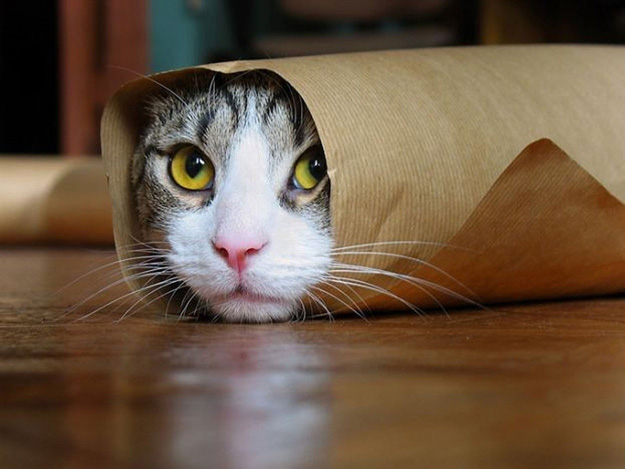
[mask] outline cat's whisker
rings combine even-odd
[[[109,290],[125,283],[129,280],[131,281],[146,278],[153,278],[164,273],[163,272],[162,268],[155,268],[146,271],[142,271],[139,273],[127,276],[109,284],[83,299],[78,303],[67,309],[65,313],[58,318],[59,320],[71,314],[97,296]],[[136,292],[131,292],[123,296],[126,297],[135,293]],[[113,303],[118,300],[111,300],[106,306]],[[139,266],[135,266],[136,269],[139,269]]]
[[[333,319],[332,315],[327,306],[320,298],[316,297],[318,301],[315,301],[310,294],[307,293],[305,297],[307,300],[310,307],[310,318],[326,317],[328,320],[332,321]],[[322,314],[316,314],[315,311],[319,311],[322,310],[325,312]]]
[[[217,316],[211,314],[210,305],[207,299],[202,299],[202,310],[200,314],[203,319],[210,318],[213,316]]]
[[[121,279],[129,282],[133,282],[145,278],[146,276],[159,275],[164,275],[168,274],[168,270],[166,266],[157,264],[137,264],[127,268],[128,272],[125,277]]]
[[[306,308],[306,304],[310,310],[310,312],[308,309],[304,308],[304,313],[301,321],[305,321],[310,315],[311,317],[314,310],[314,305],[313,301],[311,297],[305,293],[303,294],[300,301],[305,302],[304,305]]]
[[[443,293],[452,298],[460,301],[480,308],[485,308],[482,304],[477,301],[463,295],[455,291],[436,283],[412,276],[366,266],[362,266],[353,264],[348,264],[334,263],[330,271],[338,273],[348,273],[371,274],[375,274],[403,281],[418,288],[422,289],[428,287],[438,292]]]
[[[114,269],[107,274],[107,278],[109,275],[118,273],[121,274],[121,270],[115,267],[119,267],[119,260],[96,267],[89,271],[70,281],[49,294],[47,298],[53,298],[59,295],[63,292],[76,284],[81,281],[106,269]]]
[[[146,292],[150,292],[153,290],[158,290],[162,286],[162,282],[158,282],[154,284],[147,285],[140,289],[136,291],[131,291],[123,295],[112,300],[90,312],[73,321],[74,322],[81,321],[87,319],[102,310],[122,300],[135,295],[139,295],[142,299],[146,294]]]
[[[127,249],[136,246],[151,247],[149,248],[156,247],[159,245],[168,245],[167,241],[161,240],[152,240],[148,241],[142,240],[131,234],[129,236],[135,243],[120,244],[118,247]]]
[[[191,289],[187,289],[184,293],[182,297],[179,302],[179,309],[176,320],[178,321],[182,320],[183,315],[184,313],[183,309],[186,303],[188,298],[192,297],[193,293]]]
[[[183,319],[185,312],[185,308],[188,307],[188,302],[192,300],[193,296],[191,289],[184,290],[184,293],[178,303],[178,310],[174,312],[173,316],[177,321],[181,321]]]
[[[200,320],[206,317],[209,313],[209,311],[207,307],[207,302],[202,298],[198,296],[196,296],[196,307],[193,313],[193,316],[198,320]]]
[[[195,304],[187,315],[185,311],[185,316],[189,318],[193,317],[197,319],[198,317],[198,312],[203,302],[203,300],[197,295],[192,292],[192,295],[189,301],[187,306],[189,306],[193,303]]]
[[[211,78],[208,89],[209,100],[214,101],[216,96],[216,75],[214,74]],[[198,92],[200,91],[199,88],[199,83],[198,86]]]
[[[177,283],[175,279],[169,279],[168,278],[169,282],[158,286],[158,288],[145,295],[140,298],[124,312],[120,318],[115,322],[120,322],[126,318],[134,315],[157,301],[162,299],[169,295],[175,291],[177,287]],[[160,293],[156,297],[148,301],[145,300],[154,293],[156,292]],[[131,310],[143,301],[143,304],[134,311]],[[174,283],[176,287],[168,289]]]
[[[351,287],[353,286],[346,285],[351,292],[359,299],[362,305],[364,305],[368,312],[371,313],[371,310],[368,305],[366,301],[355,288]],[[336,277],[331,274],[326,274],[326,275],[323,282],[327,284],[328,279],[336,278],[340,277]]]
[[[188,308],[192,301],[196,300],[196,296],[190,288],[185,294],[182,301],[181,302],[181,310],[178,317],[178,321],[180,321],[184,319]],[[186,299],[188,295],[188,299],[187,301]],[[185,303],[186,300],[186,304]]]
[[[159,293],[166,285],[163,280],[158,284],[152,283],[143,287],[137,292],[132,292],[136,295],[123,295],[127,298],[123,298],[125,304],[125,300],[135,298],[137,299],[128,307],[125,310],[121,315],[115,322],[119,322],[123,319],[135,313],[129,314],[136,306],[142,303],[148,303],[147,299],[154,293]],[[143,309],[143,306],[139,307],[137,311]],[[116,315],[119,308],[118,308],[114,312]],[[116,303],[120,303],[121,307],[121,302],[113,302]]]
[[[360,280],[334,276],[331,281],[346,285],[351,285],[376,292],[389,297],[401,303],[419,316],[425,315],[425,313],[422,309],[417,307],[404,299],[388,290],[371,283]]]
[[[129,257],[133,255],[147,256],[160,257],[164,257],[169,253],[165,249],[155,248],[141,247],[139,248],[129,249],[126,255]],[[128,258],[126,257],[124,261]]]
[[[364,313],[360,307],[356,303],[356,306],[352,306],[348,303],[344,301],[336,295],[325,290],[318,285],[309,287],[314,290],[319,291],[324,294],[334,299],[343,305],[359,317],[367,321],[367,319]]]
[[[153,256],[143,255],[141,256],[136,256],[130,257],[124,260],[124,261],[117,259],[114,261],[107,263],[103,265],[100,265],[89,271],[72,280],[58,289],[49,295],[52,297],[56,296],[67,289],[88,277],[104,270],[119,267],[120,269],[123,262],[133,262],[142,261],[153,258]],[[113,274],[117,273],[121,273],[121,269],[113,270]],[[132,268],[133,266],[128,267]]]
[[[367,310],[370,311],[366,302],[363,298],[355,289],[348,285],[344,285],[360,300],[360,303],[358,302],[352,297],[343,290],[327,280],[331,277],[331,275],[326,277],[326,279],[322,282],[320,282],[321,285],[325,285],[337,291],[349,300],[354,306],[356,308],[361,311],[363,316],[367,316],[360,306],[361,304],[364,305]]]
[[[302,299],[300,297],[298,300],[301,306],[301,315],[299,311],[298,313],[297,311],[294,322],[303,322],[307,316],[307,311],[304,303]]]
[[[214,324],[218,322],[221,318],[217,315],[215,314],[211,316],[211,323]]]
[[[142,240],[131,234],[130,233],[130,237],[135,243],[128,244],[121,246],[128,248],[134,246],[142,246],[150,248],[158,248],[159,245],[164,245],[167,249],[170,246],[168,241],[162,240],[154,240],[146,241]],[[156,231],[166,234],[166,232],[157,229]]]
[[[392,257],[398,257],[398,258],[416,262],[416,263],[430,267],[459,285],[469,292],[472,296],[478,296],[461,282],[443,270],[427,262],[414,258],[397,254],[372,252],[371,254],[388,255]],[[414,285],[418,288],[436,303],[440,309],[448,315],[447,311],[439,299],[426,288],[424,286]],[[343,264],[351,266],[355,268],[355,264]],[[418,277],[411,276],[415,281]],[[352,251],[352,253],[361,254],[358,252]],[[426,282],[422,279],[418,279],[420,280]]]
[[[173,300],[174,300],[177,294],[180,289],[185,288],[185,283],[177,279],[178,285],[171,294],[169,299],[167,302],[164,312],[164,316],[167,317],[169,313],[169,309]]]
[[[316,295],[308,290],[305,293],[308,297],[316,303],[326,312],[325,316],[327,316],[330,321],[334,321],[334,318],[331,312],[325,303]],[[314,315],[310,317],[318,317],[321,315]]]
[[[472,252],[480,252],[473,249],[461,246],[453,245],[446,243],[427,241],[421,241],[400,240],[396,241],[383,241],[377,242],[348,245],[333,248],[331,252],[335,253],[347,250],[367,248],[370,247],[390,246],[405,245],[415,245],[434,246],[444,248],[448,248]]]
[[[165,258],[171,252],[171,248],[168,242],[162,241],[155,241],[145,242],[139,240],[135,243],[129,244],[124,247],[129,252],[125,255],[130,255],[139,253],[144,254],[150,254],[156,257],[161,258]],[[131,238],[136,240],[135,236],[131,236]]]
[[[404,255],[386,252],[366,251],[345,251],[340,253],[335,253],[335,255],[367,255],[388,257],[405,260],[424,266],[433,270],[450,280],[462,288],[471,295],[478,296],[471,289],[444,270],[435,265],[424,260]]]
[[[130,73],[141,78],[147,79],[149,81],[157,85],[173,95],[176,98],[184,105],[188,108],[188,103],[179,95],[172,90],[172,89],[161,83],[152,77],[149,76],[132,69],[125,67],[114,65],[109,65],[110,68],[116,69]]]
[[[224,74],[220,75],[225,78],[224,85],[224,89],[235,82],[235,81],[240,80],[248,75],[257,73],[260,75],[267,75],[265,71],[261,71],[253,70],[248,70],[235,74]]]
[[[435,295],[422,285],[417,284],[417,280],[422,280],[415,277],[409,277],[415,280],[411,281],[404,279],[399,279],[411,284],[420,290],[437,304],[437,306],[447,314],[445,307]],[[361,270],[364,268],[365,269],[368,267],[359,266],[352,264],[341,264],[346,266],[350,266],[351,269],[360,268],[360,270],[341,270],[343,271],[334,270],[334,272],[341,273],[357,273],[364,274],[369,273],[365,270]],[[385,271],[383,272],[388,272],[388,274],[383,274],[377,271],[382,269],[376,269],[375,274],[379,275],[383,275],[389,277],[398,279],[395,272]]]

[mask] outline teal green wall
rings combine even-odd
[[[151,71],[156,72],[205,63],[207,56],[216,51],[230,49],[232,45],[232,39],[229,21],[226,14],[223,2],[228,0],[149,0],[150,65]],[[194,4],[199,5],[197,9],[190,6]]]

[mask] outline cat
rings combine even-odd
[[[230,75],[199,74],[150,97],[145,106],[146,121],[133,157],[131,179],[143,242],[150,246],[148,270],[165,277],[160,283],[170,296],[177,296],[182,314],[206,315],[229,322],[268,322],[289,320],[306,314],[305,300],[320,303],[312,289],[326,277],[330,268],[333,242],[330,208],[331,186],[324,153],[313,119],[302,99],[284,80],[267,72],[256,71]]]

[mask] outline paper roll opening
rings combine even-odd
[[[383,52],[227,63],[171,72],[132,82],[117,92],[108,104],[102,123],[102,142],[113,201],[116,243],[120,258],[130,267],[128,247],[138,235],[128,170],[142,124],[141,102],[149,94],[180,79],[191,79],[194,73],[234,73],[260,69],[280,76],[301,95],[315,121],[332,176],[332,217],[337,246],[377,244],[395,249],[375,254],[369,252],[352,259],[378,271],[364,275],[344,273],[349,279],[371,283],[401,297],[402,302],[375,289],[361,288],[362,301],[378,309],[407,308],[408,303],[421,307],[458,304],[460,291],[475,291],[483,302],[610,293],[625,290],[625,280],[606,281],[606,262],[610,257],[610,275],[625,279],[624,254],[610,226],[619,227],[621,216],[617,207],[625,198],[625,81],[625,51],[618,47],[556,46],[514,46]],[[539,203],[521,184],[507,180],[519,193],[503,191],[499,182],[520,155],[527,155],[529,149],[544,156],[524,157],[517,161],[565,161],[553,174],[556,179],[559,172],[578,175],[559,188],[571,187],[576,199],[562,207],[586,231],[565,233],[550,230],[551,236],[572,248],[589,239],[612,250],[597,254],[597,263],[583,264],[588,271],[601,271],[602,282],[587,278],[581,283],[559,281],[580,266],[576,252],[542,251],[537,244],[523,250],[523,230],[518,230],[520,245],[491,252],[483,224],[472,239],[464,230],[492,189],[498,187],[496,200],[506,193],[520,202],[532,199],[535,211],[547,210],[549,200]],[[491,263],[459,262],[464,270],[456,272],[452,253],[441,262],[442,251],[462,234],[462,244],[485,247]],[[593,181],[612,198],[609,205],[615,221],[595,224],[604,228],[602,239],[591,221],[604,216],[605,204],[591,204],[593,213],[580,209],[584,197],[595,197],[588,181]],[[493,231],[519,228],[506,222],[511,214],[494,212],[480,215],[492,225]],[[550,271],[536,272],[536,267],[520,272],[519,254],[544,260]],[[527,289],[521,280],[531,273],[547,277],[542,288]],[[505,278],[505,288],[492,292],[493,278]],[[530,145],[544,137],[553,141],[558,151],[546,145]],[[441,277],[462,277],[465,290]],[[348,309],[335,300],[325,298],[335,311]],[[432,263],[428,273],[419,270],[419,263]],[[571,173],[569,162],[581,171]],[[401,276],[425,275],[417,280]]]

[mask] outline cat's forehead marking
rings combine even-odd
[[[294,128],[294,122],[286,95],[279,86],[270,82],[262,82],[253,87],[251,83],[245,81],[239,82],[235,80],[226,87],[219,89],[216,94],[216,98],[200,121],[209,122],[202,133],[206,151],[210,152],[216,148],[235,143],[248,128],[255,128],[265,136],[267,151],[263,152],[270,160],[272,166],[282,163],[278,160],[289,159],[289,164],[297,152],[295,147],[298,139],[294,135],[302,132],[301,127]],[[221,163],[226,166],[233,155],[232,151],[218,151],[216,155],[211,155],[221,159]],[[228,127],[224,125],[228,113],[232,116],[230,121],[233,125]]]
[[[190,143],[199,147],[212,161],[215,166],[217,191],[223,190],[226,180],[235,181],[228,175],[245,167],[245,174],[255,174],[257,185],[263,181],[273,188],[272,192],[281,196],[296,159],[309,146],[319,142],[311,116],[297,93],[274,78],[261,75],[254,76],[224,77],[215,80],[216,74],[210,80],[200,76],[192,83],[176,88],[176,93],[184,97],[184,103],[170,95],[157,99],[151,104],[152,120],[143,142],[143,153],[148,160],[172,154],[180,144]],[[142,173],[143,169],[139,164],[135,170]],[[192,204],[187,208],[194,209],[197,204]],[[148,148],[157,149],[154,155]],[[140,174],[135,183],[143,179]],[[245,177],[249,184],[252,179]],[[205,202],[210,205],[210,198]],[[243,145],[241,139],[247,140]]]

